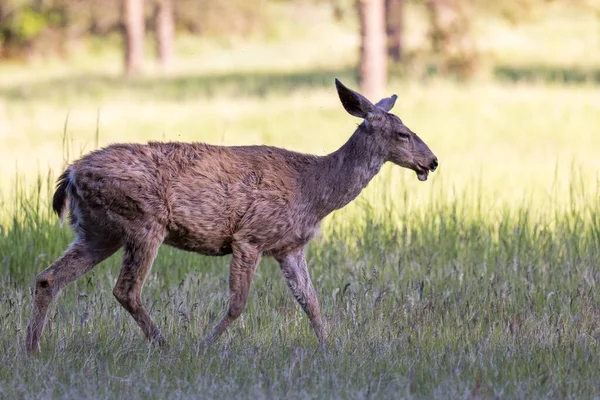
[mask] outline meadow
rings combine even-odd
[[[0,63],[0,398],[591,398],[600,396],[600,291],[600,175],[600,94],[597,77],[598,21],[588,15],[549,7],[548,15],[518,28],[497,22],[487,24],[484,46],[493,65],[490,74],[465,84],[428,75],[417,64],[409,74],[390,78],[389,92],[400,95],[393,111],[433,149],[441,166],[424,184],[411,172],[388,164],[353,204],[325,219],[320,235],[308,247],[307,258],[330,338],[321,352],[304,314],[292,298],[273,259],[264,259],[258,269],[244,314],[210,349],[198,344],[224,312],[227,302],[227,258],[209,258],[162,247],[145,286],[143,300],[172,346],[164,351],[147,344],[139,328],[111,294],[119,272],[120,252],[65,289],[53,305],[39,357],[27,358],[23,352],[24,333],[31,307],[33,278],[61,253],[73,237],[68,227],[61,227],[48,202],[56,177],[67,162],[88,151],[113,142],[159,140],[203,141],[216,144],[267,144],[323,155],[341,146],[360,122],[343,111],[332,84],[334,75],[355,89],[355,32],[345,24],[314,29],[272,40],[224,43],[185,37],[178,39],[179,62],[172,74],[163,77],[150,66],[146,76],[132,80],[118,78],[119,54],[111,44],[76,54],[70,63],[42,59],[25,66]],[[417,48],[422,32],[417,17],[407,43]]]

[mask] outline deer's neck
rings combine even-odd
[[[368,134],[367,129],[363,123],[342,147],[333,153],[318,159],[311,171],[307,171],[304,182],[304,189],[318,218],[321,219],[333,211],[342,208],[356,198],[380,170],[385,161],[384,150],[372,136]]]

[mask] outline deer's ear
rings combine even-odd
[[[388,98],[384,98],[374,105],[386,112],[389,112],[394,106],[398,96],[395,94]]]
[[[367,119],[375,109],[375,106],[370,101],[360,94],[346,87],[335,77],[335,83],[338,94],[343,106],[348,113],[359,118]]]

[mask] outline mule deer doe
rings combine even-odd
[[[415,171],[419,180],[424,181],[438,165],[437,159],[425,143],[396,116],[389,113],[397,98],[396,94],[373,104],[362,95],[346,87],[336,77],[335,82],[340,100],[348,113],[364,120],[345,144],[338,150],[326,156],[307,155],[267,146],[226,147],[197,143],[114,144],[87,155],[70,165],[59,178],[52,207],[63,220],[68,206],[75,240],[59,259],[36,277],[33,309],[27,330],[26,349],[29,355],[38,351],[49,305],[62,289],[123,247],[123,265],[113,293],[122,306],[131,314],[149,340],[164,345],[165,340],[142,303],[141,291],[161,243],[185,250],[213,256],[232,254],[229,276],[229,303],[227,312],[205,340],[210,344],[241,314],[247,300],[251,280],[261,256],[273,256],[278,262],[291,292],[307,315],[321,346],[327,340],[320,316],[318,300],[307,270],[304,248],[314,235],[324,217],[352,201],[388,161]]]

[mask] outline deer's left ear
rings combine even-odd
[[[376,103],[375,106],[381,109],[386,112],[389,112],[394,106],[398,96],[395,94],[388,98],[385,98]]]
[[[376,110],[375,106],[366,98],[362,95],[348,88],[344,85],[335,77],[335,84],[341,102],[347,112],[354,116],[365,119],[369,119],[374,111]]]

